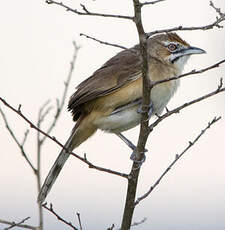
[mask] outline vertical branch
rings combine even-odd
[[[41,169],[41,148],[42,144],[40,138],[40,132],[37,132],[37,172],[36,176],[37,182],[37,190],[39,194],[41,187],[41,177],[40,173]],[[43,228],[43,209],[40,203],[38,203],[39,219],[39,228],[42,230]],[[48,101],[39,111],[37,126],[39,128],[40,128],[42,120],[41,118],[43,108],[48,104]]]
[[[150,92],[152,87],[149,76],[149,70],[147,50],[147,37],[144,31],[142,23],[141,14],[141,8],[142,6],[139,0],[133,0],[134,10],[135,14],[134,19],[137,29],[139,37],[140,49],[142,60],[142,76],[143,86],[142,109],[143,113],[142,115],[140,131],[137,148],[136,155],[136,160],[142,162],[144,159],[145,145],[149,134],[148,129],[148,111],[150,103]],[[139,174],[141,167],[141,165],[134,161],[132,167],[130,174],[128,178],[128,185],[125,205],[122,223],[121,229],[126,230],[130,229],[135,205],[134,205],[136,193]]]

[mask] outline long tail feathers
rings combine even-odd
[[[63,149],[60,153],[54,164],[48,174],[41,188],[40,192],[38,196],[38,201],[39,203],[43,203],[47,195],[51,189],[60,172],[62,169],[70,154],[65,150]],[[66,143],[64,147],[69,151],[72,151],[72,143],[74,135],[73,136],[73,132],[70,137]]]

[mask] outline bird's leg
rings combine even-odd
[[[130,159],[139,164],[142,164],[144,162],[146,158],[144,153],[146,152],[149,151],[145,149],[145,150],[143,154],[144,154],[144,156],[142,160],[141,161],[136,159],[136,155],[137,147],[128,139],[123,135],[121,133],[117,133],[115,134],[129,146],[127,147],[130,147],[133,151],[130,157]]]
[[[136,147],[133,143],[122,134],[121,133],[117,133],[115,134],[129,146],[127,147],[130,147],[134,152],[136,148]]]
[[[150,119],[153,113],[153,104],[151,100],[149,105],[144,105],[144,107],[147,107],[148,111],[148,121]],[[142,105],[138,108],[137,112],[140,113],[144,113],[147,112],[142,109],[143,105]]]

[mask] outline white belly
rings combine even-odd
[[[122,132],[132,128],[140,124],[141,120],[141,114],[137,112],[139,106],[137,105],[130,108],[126,109],[114,114],[110,115],[106,117],[102,117],[102,118],[98,120],[97,124],[98,128],[107,132],[111,132],[116,133]]]

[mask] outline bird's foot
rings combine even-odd
[[[151,100],[149,105],[142,105],[138,108],[137,112],[141,114],[144,113],[148,112],[148,121],[150,119],[153,113],[153,104]],[[147,111],[145,109],[146,107]]]
[[[144,152],[141,152],[141,157],[142,155],[141,159],[139,158],[137,158],[137,148],[135,148],[135,149],[132,153],[130,157],[131,160],[139,165],[139,167],[144,163],[146,159],[145,152],[149,151],[146,149],[145,148]]]

